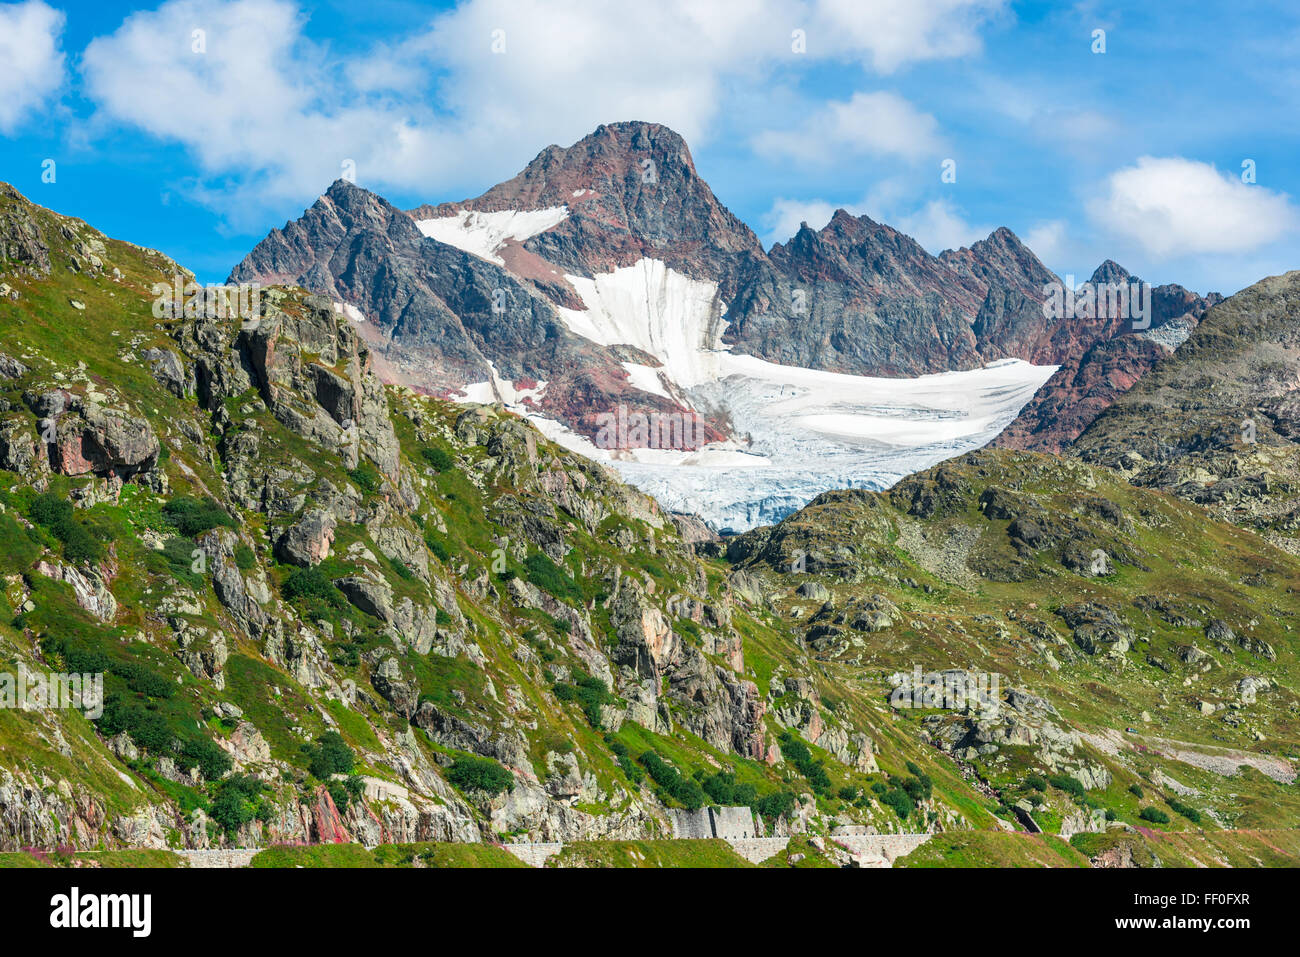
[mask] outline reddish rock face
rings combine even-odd
[[[1207,310],[1223,298],[1214,293],[1201,297],[1177,285],[1164,285],[1151,289],[1150,331],[1134,332],[1132,320],[1116,317],[1094,319],[1096,340],[1060,338],[1056,345],[1066,353],[1061,366],[992,445],[999,447],[1058,453],[1068,447],[1095,419],[1173,351],[1194,328]],[[1096,270],[1088,282],[1093,284],[1142,282],[1109,259]]]
[[[316,790],[313,801],[309,809],[311,820],[310,834],[314,843],[348,843],[354,840],[342,821],[341,817],[327,789],[322,786]]]
[[[1171,354],[1170,350],[1148,339],[1127,335],[1096,344],[1083,355],[1064,364],[1044,385],[1019,415],[991,444],[998,447],[1058,453],[1071,444],[1096,417],[1128,390],[1160,360]]]
[[[94,470],[95,464],[83,452],[84,438],[80,435],[71,435],[54,444],[54,454],[52,464],[54,470],[64,475],[73,476],[88,474]]]

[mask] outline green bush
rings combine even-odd
[[[457,757],[448,773],[448,777],[452,784],[463,791],[481,791],[493,796],[513,789],[514,779],[511,773],[496,762],[489,759],[475,756]]]
[[[1041,775],[1031,774],[1024,780],[1024,787],[1035,791],[1042,792],[1046,792],[1047,783]]]
[[[1054,775],[1049,777],[1049,782],[1053,787],[1066,792],[1077,798],[1082,799],[1085,795],[1085,790],[1081,782],[1072,776],[1060,775]]]
[[[616,699],[609,691],[604,681],[598,678],[578,673],[576,683],[557,682],[553,687],[553,691],[560,701],[576,701],[580,704],[589,723],[595,730],[602,730],[603,726],[601,715],[602,706],[615,703]]]
[[[524,563],[527,580],[537,587],[559,599],[580,602],[584,599],[581,590],[566,571],[552,561],[548,556],[541,552],[535,552],[527,557]]]
[[[374,465],[366,461],[361,461],[356,468],[349,470],[347,474],[362,492],[369,494],[376,494],[382,487],[382,476]]]
[[[1198,824],[1201,822],[1201,816],[1198,810],[1182,803],[1178,799],[1170,797],[1167,801],[1168,806],[1177,813],[1193,823]]]
[[[444,563],[450,559],[451,555],[451,551],[444,538],[432,530],[427,530],[425,536],[425,541],[432,554]]]
[[[217,787],[209,814],[229,835],[251,821],[257,816],[262,804],[261,795],[264,783],[255,777],[242,774],[236,774],[221,782]]]
[[[767,794],[760,798],[755,809],[762,817],[771,820],[790,815],[795,807],[795,794],[788,790],[784,790]]]
[[[780,734],[779,741],[782,754],[809,782],[815,792],[820,795],[830,796],[832,792],[832,784],[824,767],[819,760],[815,760],[807,746],[787,731]]]
[[[179,753],[175,758],[176,765],[184,772],[197,767],[205,779],[213,781],[218,779],[232,768],[230,755],[211,740],[205,737],[195,735],[185,740]]]
[[[1139,784],[1135,783],[1129,786],[1128,791],[1140,799],[1144,797],[1144,790]]]
[[[704,806],[707,797],[699,783],[692,779],[684,778],[676,768],[666,762],[656,752],[648,751],[641,756],[640,761],[653,782],[669,797],[688,810],[696,810]]]
[[[247,571],[255,567],[256,563],[256,556],[253,550],[248,546],[241,542],[235,546],[234,553],[234,560],[236,565],[239,569]]]
[[[184,495],[173,498],[162,507],[163,516],[179,530],[182,535],[192,538],[216,527],[237,527],[236,521],[216,502],[210,498],[200,500]]]
[[[104,737],[113,737],[125,731],[136,746],[156,755],[170,755],[175,736],[164,718],[158,712],[147,710],[142,706],[113,695],[106,697],[102,715],[96,724],[99,731]]]
[[[292,601],[300,599],[323,601],[337,608],[346,606],[346,599],[329,578],[317,565],[306,568],[295,568],[286,578],[281,589],[286,600]]]
[[[887,791],[881,798],[882,803],[892,808],[900,819],[906,820],[914,810],[915,806],[912,799],[907,792],[896,787]]]
[[[72,563],[96,563],[103,557],[103,549],[101,541],[79,517],[71,503],[55,493],[47,492],[35,497],[28,510],[28,516],[34,523],[47,529],[63,546],[64,557]]]
[[[443,448],[434,446],[421,447],[420,452],[425,461],[438,472],[446,471],[454,466],[454,459],[450,452]]]
[[[702,789],[712,804],[724,806],[743,806],[752,807],[759,802],[756,788],[750,784],[737,782],[733,772],[719,771],[712,775],[706,776],[700,782]]]
[[[204,577],[193,571],[195,544],[192,540],[173,535],[166,540],[162,549],[155,553],[162,569],[171,577],[195,589],[202,588],[205,582]]]
[[[361,776],[357,775],[351,775],[341,781],[335,780],[330,782],[328,789],[332,799],[340,812],[344,812],[355,801],[359,801],[364,794],[365,784]]]
[[[327,781],[335,773],[347,774],[352,771],[355,759],[352,751],[338,732],[330,730],[325,732],[318,737],[314,745],[309,750],[308,768],[311,774],[322,781]]]
[[[1142,809],[1139,814],[1140,819],[1158,824],[1167,824],[1170,820],[1168,814],[1154,807],[1148,807]]]
[[[644,778],[644,772],[632,760],[627,745],[608,734],[605,739],[616,759],[619,766],[631,783],[638,786]]]

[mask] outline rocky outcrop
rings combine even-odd
[[[1295,377],[1292,358],[1300,345],[1295,303],[1300,290],[1300,271],[1265,279],[1210,308],[1185,343],[1099,416],[1073,444],[1069,453],[1086,461],[1120,469],[1134,485],[1164,490],[1208,508],[1215,516],[1253,529],[1292,553],[1300,553],[1300,459],[1295,454],[1300,438],[1300,386]]]
[[[90,473],[128,478],[136,473],[153,469],[159,454],[159,442],[148,420],[104,404],[97,398],[62,389],[54,389],[43,392],[25,391],[23,400],[42,422],[42,433],[51,439],[48,446],[50,467],[61,474],[76,476]]]

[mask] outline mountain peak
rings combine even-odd
[[[1137,279],[1129,271],[1111,259],[1105,259],[1096,269],[1088,281],[1093,284],[1124,283]]]

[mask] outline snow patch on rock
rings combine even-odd
[[[417,227],[423,235],[500,265],[505,265],[495,252],[508,241],[522,242],[559,224],[568,216],[567,206],[557,206],[538,210],[522,211],[507,210],[491,212],[463,210],[453,215],[416,221]]]
[[[668,267],[662,262],[644,257],[636,264],[592,277],[565,276],[584,302],[585,310],[557,309],[569,331],[602,345],[631,345],[659,359],[669,379],[684,389],[719,378],[717,356],[725,323],[721,317],[725,309],[715,283],[693,279]]]

